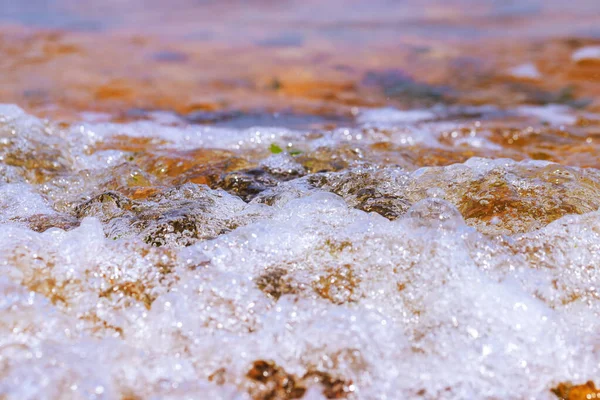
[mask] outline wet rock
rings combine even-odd
[[[249,202],[261,193],[271,188],[276,187],[279,183],[295,179],[304,175],[305,171],[303,167],[287,154],[283,153],[278,153],[262,161],[259,168],[240,170],[223,175],[219,182],[213,185],[223,189],[242,198],[244,201]]]
[[[145,242],[154,246],[161,246],[166,245],[173,241],[178,244],[186,246],[194,243],[199,237],[198,226],[193,216],[184,212],[175,212],[161,217],[161,221],[157,225],[145,230],[145,235],[143,239]]]
[[[221,191],[214,191],[206,187],[193,184],[188,184],[149,196],[145,201],[135,201],[115,192],[106,192],[76,207],[75,212],[77,217],[95,216],[103,222],[106,236],[116,239],[137,236],[152,246],[189,246],[197,241],[213,238],[238,226],[241,220],[235,218],[235,214],[244,208],[243,202]]]
[[[321,147],[314,150],[300,154],[294,159],[299,163],[310,173],[335,171],[339,171],[349,166],[353,162],[361,159],[361,154],[356,151],[356,148],[351,148],[343,145],[337,148]]]
[[[123,296],[130,297],[142,303],[149,310],[156,297],[149,293],[149,288],[143,283],[138,281],[134,282],[129,281],[113,285],[109,288],[99,294],[99,298],[111,298],[111,296]]]
[[[318,277],[312,284],[313,290],[321,297],[330,301],[335,304],[340,304],[357,301],[359,297],[357,289],[361,281],[360,277],[355,273],[351,265],[345,265],[326,269],[324,274]]]
[[[504,234],[528,232],[540,228],[561,217],[570,214],[581,214],[593,211],[600,207],[600,175],[596,170],[567,167],[558,164],[529,162],[519,163],[509,160],[490,161],[478,158],[473,158],[465,163],[441,167],[427,167],[410,173],[399,167],[388,167],[380,168],[369,166],[358,167],[335,173],[314,174],[307,177],[307,181],[315,187],[330,191],[343,197],[350,206],[369,212],[374,211],[392,220],[404,215],[414,203],[430,197],[442,199],[451,203],[459,210],[466,223],[487,234]]]
[[[262,169],[251,169],[253,170],[238,171],[225,175],[216,186],[220,187],[228,192],[236,195],[246,202],[250,201],[260,193],[268,189],[277,185],[279,181],[274,176]]]
[[[409,174],[402,169],[393,167],[380,169],[372,167],[361,167],[339,173],[319,174],[308,177],[308,182],[319,188],[330,191],[343,197],[349,205],[367,212],[376,212],[391,220],[398,218],[408,210],[411,204],[406,191],[406,186],[409,181]]]
[[[527,232],[538,229],[567,214],[580,214],[596,210],[600,205],[600,175],[592,170],[581,170],[561,166],[557,164],[535,163],[520,164],[509,160],[490,162],[479,159],[470,159],[466,164],[439,168],[429,168],[422,170],[410,186],[411,198],[426,197],[435,187],[437,196],[451,202],[457,207],[468,224],[487,234]]]
[[[575,385],[569,382],[561,383],[556,387],[550,390],[560,399],[563,400],[586,400],[595,399],[600,397],[600,389],[596,388],[593,381],[589,381],[584,384],[579,385]]]
[[[282,268],[274,268],[274,269],[265,273],[257,278],[256,279],[256,284],[259,289],[273,299],[278,300],[282,295],[291,294],[298,292],[297,286],[290,277],[286,276],[288,271]]]
[[[122,216],[131,211],[135,208],[137,204],[125,196],[115,192],[105,192],[75,207],[75,216],[80,219],[89,216],[93,216],[97,218],[102,222],[107,222],[117,217]]]
[[[281,367],[271,361],[256,360],[245,376],[256,384],[250,390],[252,397],[257,400],[276,399],[298,399],[303,397],[309,387],[317,385],[321,386],[323,395],[329,399],[339,399],[346,398],[352,391],[351,383],[333,377],[328,373],[316,370],[309,370],[300,378],[288,373]]]
[[[323,387],[323,395],[329,399],[339,399],[346,398],[353,390],[352,384],[340,379],[332,377],[330,374],[320,371],[308,371],[302,378],[308,386],[315,384],[318,384]]]
[[[37,214],[27,219],[27,223],[30,228],[31,229],[37,232],[43,232],[51,228],[58,228],[64,230],[69,230],[79,226],[79,219],[67,214]]]
[[[286,373],[284,369],[269,361],[260,360],[253,362],[251,369],[246,373],[247,378],[254,382],[258,383],[251,392],[253,398],[258,400],[285,399],[297,399],[302,398],[307,388],[298,385],[294,376]]]

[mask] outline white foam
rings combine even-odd
[[[522,106],[518,108],[518,113],[522,115],[534,117],[554,125],[572,125],[576,123],[577,119],[571,109],[565,106],[550,104],[552,105],[538,106]]]
[[[55,212],[48,204],[46,200],[35,191],[30,185],[23,183],[14,183],[8,184],[0,185],[0,221],[6,222],[20,218],[24,219],[37,214],[51,214]]]
[[[257,384],[246,376],[255,360],[272,361],[298,380],[308,372],[325,374],[344,381],[349,395],[362,399],[435,398],[551,398],[551,388],[564,381],[582,382],[600,377],[600,211],[566,216],[521,234],[484,235],[480,226],[469,226],[454,204],[464,197],[463,189],[496,173],[500,178],[489,182],[534,192],[549,204],[539,214],[556,212],[557,199],[583,198],[594,204],[599,171],[563,167],[548,162],[477,158],[445,167],[427,167],[411,172],[398,167],[363,164],[334,173],[315,175],[283,182],[249,204],[230,194],[191,184],[169,190],[157,198],[124,207],[100,200],[97,215],[141,212],[145,207],[178,217],[183,210],[198,218],[213,239],[197,240],[187,247],[167,241],[162,248],[149,247],[140,236],[150,225],[131,226],[140,220],[82,218],[80,226],[67,231],[55,227],[38,234],[19,221],[35,215],[74,212],[65,204],[79,197],[80,204],[104,186],[105,173],[119,163],[124,153],[111,151],[88,155],[84,147],[115,133],[153,137],[167,141],[165,148],[193,146],[265,149],[273,142],[301,141],[294,132],[278,128],[257,131],[166,127],[153,123],[87,125],[62,132],[12,107],[0,109],[6,116],[2,132],[13,131],[43,143],[48,139],[72,159],[51,182],[0,184],[0,395],[10,399],[99,398],[103,397],[248,399]],[[376,143],[384,137],[400,144],[404,133],[421,130],[434,143],[437,133],[434,122],[392,131],[365,133],[361,128],[326,132],[318,139],[303,135],[307,149],[329,140],[335,145],[349,141]],[[365,191],[405,208],[392,221],[377,213],[359,211]],[[291,155],[282,153],[265,158],[260,166],[274,174],[305,173]],[[528,115],[559,115],[564,109],[523,110]],[[126,235],[119,239],[105,233],[116,220]],[[322,388],[314,383],[304,397],[308,399],[323,398]]]
[[[525,63],[512,68],[509,71],[511,75],[517,78],[532,79],[540,79],[542,76],[539,70],[535,64],[531,63]]]
[[[434,119],[437,116],[432,112],[428,110],[400,110],[392,108],[381,108],[377,109],[368,109],[362,110],[356,120],[361,123],[368,123],[372,122],[379,123],[412,123]]]
[[[114,136],[123,135],[135,138],[153,138],[161,141],[165,141],[167,146],[178,149],[186,149],[198,147],[215,148],[238,150],[243,149],[266,148],[273,142],[284,142],[298,133],[284,128],[259,127],[240,130],[207,126],[200,126],[174,127],[151,121],[143,121],[124,124],[109,123],[95,124],[88,123],[75,126],[72,131],[73,135],[83,134],[92,143]]]
[[[600,60],[600,46],[586,46],[576,50],[571,57],[573,61],[578,62],[588,60]]]

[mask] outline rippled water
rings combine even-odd
[[[107,2],[95,5],[59,0],[50,2],[0,2],[0,52],[0,188],[0,399],[474,399],[590,399],[600,395],[600,291],[600,53],[598,3],[580,0],[567,7],[556,1],[351,2],[351,6],[331,2],[315,13],[316,2],[257,2],[255,8],[236,3],[177,1],[170,9],[158,2]]]

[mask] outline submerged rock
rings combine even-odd
[[[148,197],[143,201],[135,201],[114,192],[107,192],[99,195],[75,208],[76,217],[81,218],[94,216],[104,223],[106,236],[115,239],[137,236],[152,246],[162,246],[166,245],[187,246],[197,241],[213,238],[238,226],[234,216],[246,207],[242,201],[221,191],[214,191],[205,186],[187,184],[180,187],[170,189]]]
[[[368,212],[376,212],[392,220],[404,215],[414,203],[427,198],[439,198],[454,204],[468,224],[487,234],[507,234],[527,232],[540,228],[565,215],[586,213],[597,210],[600,206],[600,174],[597,170],[573,168],[545,162],[515,162],[511,160],[490,160],[474,158],[463,164],[456,164],[445,167],[426,167],[410,173],[399,167],[360,167],[337,173],[310,175],[307,180],[314,186],[331,191],[343,197],[349,205]]]

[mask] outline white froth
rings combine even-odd
[[[578,62],[588,60],[600,60],[600,46],[587,46],[579,49],[574,52],[571,57],[573,61]]]
[[[95,124],[89,123],[80,125],[73,128],[74,135],[79,133],[89,138],[92,143],[117,135],[124,135],[135,138],[154,138],[158,144],[164,143],[166,148],[185,149],[201,147],[237,150],[243,149],[248,150],[256,148],[265,148],[275,142],[283,142],[299,133],[283,128],[259,127],[240,130],[207,126],[201,126],[175,127],[152,121],[142,121],[133,123],[121,124],[111,123]]]
[[[459,186],[501,170],[509,184],[519,185],[525,177],[555,164],[542,161],[472,158],[464,163],[409,172],[398,167],[382,168],[365,165],[325,176],[333,188],[340,181],[342,197],[310,184],[308,178],[294,179],[274,187],[272,202],[245,202],[232,195],[200,185],[187,184],[144,206],[178,215],[181,210],[200,218],[203,230],[219,232],[184,248],[169,241],[165,247],[152,248],[137,234],[150,228],[132,227],[130,216],[111,208],[116,200],[100,202],[100,211],[122,213],[105,223],[94,217],[81,218],[79,226],[67,231],[55,227],[38,234],[20,221],[32,216],[66,212],[58,200],[92,190],[91,171],[114,167],[124,155],[113,150],[87,155],[82,147],[113,134],[158,138],[174,147],[267,148],[272,142],[285,142],[296,133],[283,129],[247,130],[165,127],[152,122],[129,124],[93,124],[53,134],[53,140],[63,140],[79,158],[64,163],[71,173],[49,182],[0,184],[0,397],[10,399],[111,399],[127,396],[152,399],[250,399],[248,371],[256,360],[270,360],[297,378],[315,370],[346,382],[348,397],[362,399],[552,398],[549,389],[564,381],[580,382],[600,376],[600,211],[565,216],[538,229],[519,234],[487,235],[468,225],[450,199]],[[408,209],[394,220],[355,208],[360,196],[353,181],[373,179],[377,195],[397,202]],[[279,153],[262,160],[261,167],[275,174],[304,174],[303,167],[288,154]],[[43,123],[13,107],[1,106],[0,112],[18,132]],[[369,114],[370,120],[385,124],[430,119],[430,115],[397,116]],[[562,115],[563,109],[522,109],[526,115]],[[404,133],[431,130],[404,126],[387,138],[400,143]],[[314,383],[305,394],[304,399],[324,399],[322,387]],[[344,140],[362,130],[328,132],[327,140]],[[113,222],[128,235],[105,235]],[[41,129],[26,133],[40,140],[48,134]]]
[[[509,71],[511,75],[517,78],[532,79],[540,79],[542,76],[539,70],[535,64],[531,63],[525,63],[527,64],[522,64],[512,68]]]
[[[432,112],[428,110],[400,110],[392,108],[382,108],[380,109],[373,109],[363,110],[359,115],[357,119],[360,123],[413,123],[433,119],[437,116]]]
[[[518,111],[521,115],[530,116],[538,118],[542,121],[555,125],[574,125],[578,118],[573,114],[569,108],[565,106],[550,104],[552,105],[538,106],[522,106],[518,108]]]
[[[55,211],[50,207],[45,199],[33,190],[32,186],[22,183],[15,183],[13,184],[6,184],[0,185],[0,221],[5,222],[17,219],[24,219],[39,214],[51,214]]]

